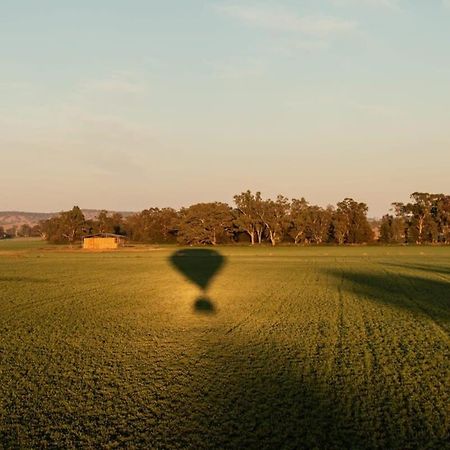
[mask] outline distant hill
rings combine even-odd
[[[39,221],[46,220],[59,214],[59,212],[49,213],[24,212],[22,211],[0,211],[0,226],[6,229],[16,226],[18,227],[24,224],[31,226],[33,226],[39,223]],[[99,214],[101,210],[83,209],[83,213],[87,219],[93,219]],[[133,212],[119,212],[124,216],[128,216],[134,213]],[[112,213],[116,211],[108,211]]]

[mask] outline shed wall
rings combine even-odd
[[[92,237],[83,239],[83,249],[114,249],[118,248],[118,243],[116,238],[112,237]]]

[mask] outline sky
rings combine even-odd
[[[248,189],[272,198],[279,194],[325,206],[349,197],[368,203],[371,217],[387,213],[392,201],[406,201],[415,190],[450,194],[450,0],[279,0],[275,1],[151,0],[0,0],[0,210],[61,211],[76,205],[86,208],[132,211],[157,206],[183,207],[197,202],[220,201],[231,203],[234,195]]]

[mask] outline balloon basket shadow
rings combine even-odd
[[[194,310],[196,313],[208,315],[213,314],[215,314],[215,307],[213,303],[210,299],[205,296],[200,296],[202,297],[197,298],[194,304]]]

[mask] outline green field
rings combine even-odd
[[[47,246],[39,241],[0,241],[0,448],[114,448],[118,447],[171,448],[259,448],[315,448],[338,449],[365,448],[404,449],[449,448],[450,248],[436,247],[271,248],[225,247],[214,249],[223,256],[223,265],[211,281],[207,294],[210,308],[202,308],[197,300],[202,291],[172,264],[171,256],[178,248],[132,248],[114,252],[93,253]],[[177,265],[202,285],[215,258],[204,253],[192,256],[185,252]]]

